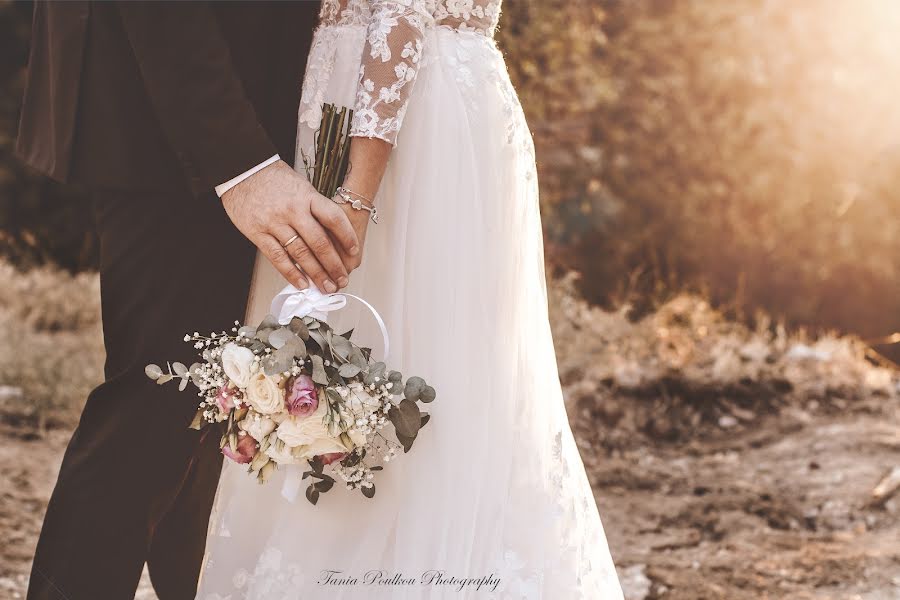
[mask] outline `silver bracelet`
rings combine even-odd
[[[372,222],[378,224],[378,216],[377,209],[371,201],[363,196],[341,186],[337,188],[335,197],[331,200],[338,204],[349,204],[355,210],[365,210],[369,212]]]

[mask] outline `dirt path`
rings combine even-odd
[[[890,469],[900,463],[900,412],[896,407],[884,414],[854,414],[837,417],[811,418],[803,414],[786,415],[731,439],[663,449],[643,447],[616,457],[595,460],[588,454],[589,469],[621,576],[632,598],[679,600],[724,599],[733,600],[769,598],[859,600],[900,600],[900,497],[888,501],[883,509],[866,507],[873,487]]]
[[[814,417],[790,410],[739,435],[720,436],[678,447],[645,445],[610,456],[587,447],[586,435],[579,436],[611,544],[629,600],[775,599],[900,600],[900,496],[880,508],[866,507],[871,489],[890,468],[900,464],[900,406],[868,411]],[[68,435],[65,431],[51,431],[45,439],[23,436],[7,425],[0,430],[5,455],[0,493],[0,532],[4,540],[0,570],[0,597],[23,598],[29,565],[41,518]],[[155,598],[144,581],[138,599]]]

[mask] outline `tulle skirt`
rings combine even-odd
[[[377,200],[381,222],[369,228],[362,267],[352,274],[349,291],[365,298],[379,310],[387,324],[391,342],[390,367],[425,379],[437,389],[437,398],[427,409],[433,417],[420,433],[411,452],[391,462],[378,474],[374,499],[335,486],[312,507],[301,494],[293,504],[281,496],[287,469],[279,469],[266,486],[256,485],[241,466],[229,462],[223,471],[208,540],[208,551],[198,599],[445,599],[475,598],[565,600],[622,598],[593,495],[567,421],[548,321],[538,192],[532,140],[502,57],[490,38],[437,26],[427,33],[423,60],[399,137]],[[338,26],[317,31],[304,84],[298,147],[309,155],[322,101],[352,106],[364,33],[362,27]],[[263,260],[258,260],[247,321],[257,323],[285,281]],[[351,304],[330,320],[340,332],[355,327],[355,340],[380,352],[380,334],[371,316]]]

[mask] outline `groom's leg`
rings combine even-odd
[[[175,575],[160,562],[153,578],[167,583],[164,600],[193,597],[205,538],[205,525],[218,473],[191,473],[191,468],[217,470],[220,464],[211,446],[201,443],[201,433],[187,429],[199,398],[191,392],[178,393],[174,385],[156,386],[142,374],[148,361],[163,364],[166,359],[192,363],[195,351],[181,340],[186,332],[224,330],[243,317],[254,256],[253,247],[233,228],[215,196],[198,199],[183,193],[98,193],[95,208],[101,244],[101,283],[105,346],[107,351],[106,381],[90,394],[78,427],[68,447],[48,509],[34,561],[28,599],[82,600],[131,598],[158,532],[171,563],[179,566]],[[194,527],[170,527],[166,515],[177,515],[192,512]],[[173,520],[187,523],[185,516]]]
[[[190,470],[175,502],[155,526],[150,544],[147,562],[151,580],[159,600],[175,600],[183,598],[194,598],[198,573],[205,551],[208,519],[215,496],[223,458],[219,446],[220,437],[217,431],[209,429],[201,442]]]

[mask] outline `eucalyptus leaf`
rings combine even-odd
[[[181,392],[185,391],[190,380],[188,377],[184,377],[181,381],[178,388]]]
[[[420,395],[427,385],[424,379],[414,375],[407,380],[404,390],[404,396],[405,398],[414,402],[419,400]]]
[[[317,503],[319,496],[319,491],[315,488],[315,484],[310,484],[306,490],[306,497],[309,502],[314,505]]]
[[[427,413],[422,413],[421,417],[420,428],[425,426],[429,421],[431,415]]]
[[[403,436],[399,434],[396,434],[397,439],[403,447],[405,453],[410,451],[415,440],[415,437],[411,437]]]
[[[174,378],[172,375],[168,374],[163,374],[157,378],[155,382],[159,385],[162,385],[169,382],[170,381]]]
[[[347,339],[341,336],[331,336],[329,339],[333,352],[337,354],[344,360],[348,360],[353,346]]]
[[[281,349],[291,353],[295,358],[304,359],[308,356],[306,345],[302,339],[296,335],[292,335]]]
[[[257,331],[255,327],[249,326],[241,326],[238,331],[238,335],[244,337],[249,338],[253,338]]]
[[[324,363],[322,357],[314,354],[310,358],[312,365],[312,378],[314,382],[323,385],[328,385],[329,381],[324,368]]]
[[[301,317],[293,317],[288,327],[291,331],[305,341],[309,339],[309,332],[308,328]]]
[[[255,338],[261,342],[267,343],[270,334],[281,327],[276,318],[271,315],[267,315],[257,328]]]
[[[257,327],[257,330],[264,329],[275,329],[281,326],[274,315],[268,314],[260,323]]]
[[[349,361],[361,369],[365,369],[368,365],[368,361],[359,348],[355,346],[353,346],[350,351],[349,357]]]
[[[326,492],[330,490],[334,484],[334,480],[329,478],[330,479],[324,479],[317,482],[313,484],[316,490],[322,493]]]
[[[376,362],[369,366],[368,370],[364,379],[365,384],[368,385],[376,383],[375,379],[377,378],[380,380],[384,379],[386,367],[385,363],[381,362]]]
[[[294,366],[294,356],[291,348],[282,347],[264,358],[261,362],[266,375],[271,376],[289,371]]]
[[[316,456],[307,461],[310,466],[315,473],[323,473],[324,464],[320,456]]]
[[[279,349],[284,346],[291,337],[296,337],[296,335],[286,327],[281,327],[270,333],[268,340],[269,345],[275,349]]]
[[[162,376],[163,372],[161,368],[155,364],[148,364],[145,368],[145,374],[151,379],[155,380]]]
[[[362,487],[360,488],[363,495],[368,498],[373,498],[375,494],[375,485],[370,483],[369,487]]]
[[[323,353],[328,353],[328,345],[322,332],[315,330],[310,330],[309,334],[311,339],[317,344]]]
[[[176,362],[171,365],[175,374],[180,377],[184,377],[188,371],[187,367],[181,362]]]
[[[359,374],[361,370],[360,367],[355,364],[349,362],[343,364],[339,367],[338,372],[342,377],[346,378],[350,378],[354,377]]]
[[[426,385],[424,389],[420,392],[419,397],[419,401],[426,403],[432,402],[436,397],[436,393],[435,389],[431,386]]]
[[[416,403],[407,399],[405,399],[397,405],[388,410],[388,416],[395,428],[397,435],[411,438],[415,437],[421,425],[421,412]]]

